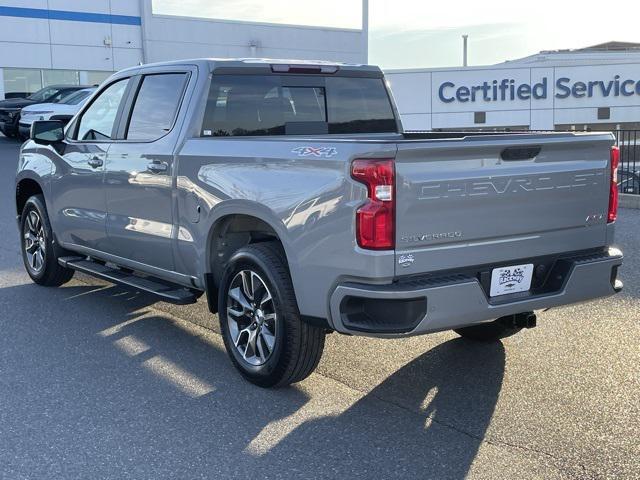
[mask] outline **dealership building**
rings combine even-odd
[[[52,84],[97,84],[115,71],[142,63],[198,57],[251,57],[338,61],[350,63],[366,63],[368,56],[368,0],[363,0],[356,28],[292,25],[159,14],[152,0],[11,0],[0,4],[0,99],[23,95]],[[640,44],[610,42],[583,49],[547,51],[524,58],[490,66],[453,68],[386,70],[406,130],[487,129],[567,129],[640,130]]]
[[[545,51],[528,57],[490,66],[449,68],[390,70],[386,72],[406,130],[488,129],[579,130],[640,130],[640,44],[610,42],[605,44],[574,50]]]
[[[315,59],[366,64],[368,40],[368,16],[367,1],[363,0],[361,29],[289,25],[154,14],[153,0],[14,0],[2,2],[0,6],[0,99],[32,92],[51,84],[97,84],[115,71],[142,63],[198,57],[253,57]]]

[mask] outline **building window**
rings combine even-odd
[[[42,87],[42,80],[41,71],[38,69],[27,69],[3,68],[5,98],[25,97],[41,89]]]
[[[474,123],[477,124],[485,124],[486,122],[486,112],[474,112]]]
[[[42,80],[43,86],[54,85],[79,85],[79,72],[74,70],[42,70]]]
[[[105,71],[80,71],[80,84],[87,85],[99,85],[110,76],[114,73],[113,72]]]
[[[25,97],[39,90],[44,87],[52,85],[99,85],[110,76],[114,72],[106,71],[81,71],[73,70],[31,69],[3,68],[5,99],[12,98]]]
[[[610,118],[610,108],[608,107],[599,107],[597,111],[597,119],[600,120],[609,120]]]

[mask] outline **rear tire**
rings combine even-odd
[[[261,387],[283,387],[302,380],[311,374],[318,365],[324,348],[325,330],[311,325],[301,320],[285,257],[280,245],[274,241],[245,246],[233,255],[224,271],[220,284],[218,302],[221,331],[227,352],[233,364],[247,380]]]
[[[492,322],[455,329],[454,331],[463,338],[484,342],[494,342],[509,337],[518,333],[522,328],[508,325],[508,324],[500,318]]]
[[[22,256],[25,268],[31,279],[36,283],[43,286],[55,287],[60,286],[70,281],[74,274],[74,270],[62,267],[58,262],[58,258],[53,242],[53,232],[49,221],[43,195],[34,195],[27,200],[21,215],[21,244]]]

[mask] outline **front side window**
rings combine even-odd
[[[206,136],[249,136],[299,134],[354,133],[373,133],[396,132],[397,126],[389,98],[382,79],[368,78],[322,77],[317,78],[270,75],[216,75],[212,79],[201,135]]]
[[[77,133],[75,138],[79,140],[108,140],[112,138],[112,133],[118,110],[127,86],[129,79],[123,79],[112,84],[108,87],[96,98],[82,115],[79,122]]]
[[[130,140],[148,141],[158,139],[170,131],[178,110],[186,82],[187,75],[182,73],[174,74],[155,74],[145,76],[139,89],[129,123],[126,138]]]

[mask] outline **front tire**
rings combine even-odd
[[[26,271],[32,280],[39,285],[54,287],[60,286],[70,281],[74,274],[74,270],[65,268],[59,265],[53,242],[53,232],[49,221],[43,195],[34,195],[27,200],[21,215],[21,242],[22,256]]]
[[[261,387],[283,387],[302,380],[311,374],[319,363],[324,347],[325,333],[323,329],[308,324],[301,320],[290,276],[282,249],[277,242],[266,242],[246,246],[237,251],[230,260],[223,274],[219,289],[219,315],[221,331],[227,352],[233,364],[247,380]]]

